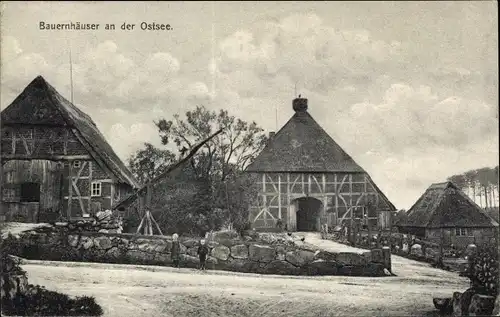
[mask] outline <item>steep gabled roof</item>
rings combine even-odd
[[[247,167],[246,171],[251,172],[357,172],[364,173],[365,171],[334,141],[312,117],[307,111],[307,99],[298,99],[293,100],[303,103],[303,107],[296,109],[294,104],[295,113],[291,118],[275,135],[251,164]]]
[[[7,108],[2,111],[1,116],[2,124],[48,124],[63,125],[75,129],[79,132],[80,140],[97,162],[103,165],[116,176],[118,180],[135,188],[140,187],[140,184],[114,151],[91,118],[57,92],[42,76],[37,76]]]
[[[457,186],[451,182],[440,183],[432,184],[410,209],[408,213],[408,220],[401,226],[408,227],[441,228],[446,227],[495,227],[499,224],[493,219],[480,207],[475,203],[462,191]]]

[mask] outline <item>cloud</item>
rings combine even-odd
[[[390,85],[379,102],[365,102],[352,105],[349,112],[344,115],[339,122],[349,138],[356,140],[360,148],[370,149],[383,149],[392,153],[402,153],[409,148],[425,151],[426,147],[437,146],[445,148],[463,148],[470,144],[484,140],[497,139],[497,122],[495,115],[497,109],[493,106],[477,100],[470,100],[452,96],[441,100],[428,86],[413,87],[406,84],[399,83]],[[352,122],[356,122],[357,129],[352,127]]]
[[[274,76],[278,73],[286,74],[293,82],[300,81],[304,85],[325,91],[337,86],[342,81],[348,80],[359,81],[367,81],[395,56],[399,54],[402,44],[396,41],[387,42],[373,38],[368,30],[339,30],[324,24],[318,16],[313,14],[296,14],[285,18],[278,23],[272,22],[257,24],[252,32],[243,30],[238,31],[221,41],[220,47],[221,55],[220,68],[221,72],[228,73],[242,68],[253,69],[259,77]]]

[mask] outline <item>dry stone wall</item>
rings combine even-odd
[[[243,237],[231,232],[220,232],[208,238],[209,255],[207,259],[207,268],[252,273],[294,275],[345,275],[368,276],[384,276],[384,265],[387,261],[380,250],[367,251],[362,254],[352,253],[331,253],[319,250],[314,246],[302,241],[281,237],[271,234],[257,234]],[[65,261],[80,261],[153,265],[170,265],[172,240],[170,236],[147,236],[128,234],[89,232],[71,232],[57,228],[42,227],[19,235],[16,239],[19,246],[17,255],[30,259]],[[181,266],[195,268],[200,264],[197,255],[198,239],[180,237]]]

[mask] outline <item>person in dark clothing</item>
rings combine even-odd
[[[200,242],[200,244],[197,251],[199,257],[200,263],[200,270],[205,270],[206,260],[209,250],[205,243],[205,241],[203,238]]]
[[[174,267],[179,268],[180,258],[180,244],[178,240],[178,236],[175,232],[172,236],[173,240],[172,243],[171,254],[172,262]]]

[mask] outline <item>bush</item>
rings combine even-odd
[[[103,312],[102,308],[97,304],[94,298],[85,296],[72,299],[67,295],[52,291],[47,290],[42,287],[38,286],[29,285],[26,295],[18,294],[12,299],[6,299],[2,300],[2,312],[9,315],[28,316],[101,316]]]
[[[478,249],[469,267],[467,274],[471,281],[473,287],[481,294],[495,296],[498,294],[498,256],[497,247],[483,247]]]

